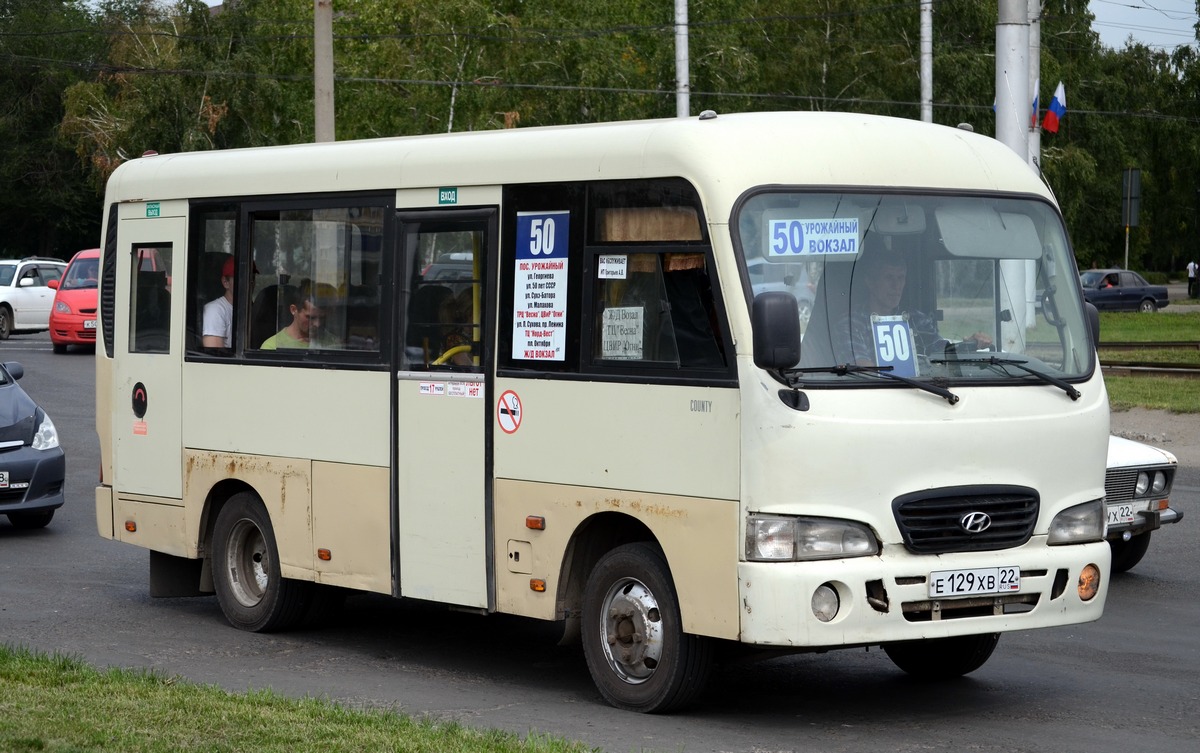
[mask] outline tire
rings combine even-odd
[[[65,354],[68,350],[68,344],[53,343],[52,346],[53,352],[56,354]]]
[[[11,310],[6,306],[0,306],[0,341],[9,339],[12,333],[13,318]]]
[[[218,515],[213,532],[213,577],[216,594],[225,617],[235,628],[255,632],[267,632],[287,629],[296,625],[303,619],[309,606],[313,583],[284,579],[280,574],[278,550],[269,516],[260,500],[253,493],[243,492],[230,497]]]
[[[999,633],[900,642],[883,644],[884,650],[896,666],[910,675],[923,680],[945,680],[963,676],[981,667],[992,654],[998,642]]]
[[[10,522],[14,528],[26,530],[40,529],[46,527],[51,521],[54,515],[54,509],[25,512],[11,512],[7,514]]]
[[[1158,309],[1156,302],[1151,299],[1145,299],[1140,302],[1138,310],[1142,313],[1155,313]]]
[[[1109,541],[1112,555],[1112,572],[1117,573],[1123,573],[1128,571],[1139,563],[1148,549],[1152,533],[1148,531],[1134,536],[1128,541],[1118,539]]]
[[[683,633],[678,600],[665,559],[658,548],[644,542],[620,546],[603,555],[588,577],[583,600],[582,637],[585,657],[594,682],[606,701],[617,708],[646,713],[663,713],[688,705],[702,692],[712,666],[712,647],[708,639]]]

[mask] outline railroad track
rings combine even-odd
[[[1169,364],[1141,361],[1124,361],[1107,359],[1101,361],[1102,372],[1107,376],[1152,377],[1189,378],[1193,379],[1200,378],[1200,366]],[[1102,342],[1100,346],[1102,350],[1113,351],[1193,350],[1200,350],[1200,341],[1162,341],[1158,342]]]

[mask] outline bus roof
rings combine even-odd
[[[123,163],[112,176],[107,187],[107,202],[154,201],[208,197],[499,185],[515,183],[665,177],[691,179],[707,203],[711,221],[726,221],[733,204],[745,189],[758,185],[805,185],[1001,191],[1052,196],[1027,164],[999,141],[966,130],[898,118],[848,113],[808,112],[722,114],[711,118],[670,119],[514,129],[154,155]]]

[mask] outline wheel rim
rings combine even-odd
[[[226,561],[226,568],[229,573],[232,592],[239,603],[247,607],[253,607],[261,601],[269,582],[269,562],[266,543],[259,528],[253,522],[244,519],[237,522],[230,533]]]
[[[600,615],[602,648],[609,666],[620,679],[631,684],[640,684],[651,678],[659,665],[663,649],[663,627],[657,599],[647,586],[635,579],[622,579],[612,586],[605,597]]]
[[[9,316],[6,310],[0,310],[0,339],[7,339],[10,333],[10,325]]]

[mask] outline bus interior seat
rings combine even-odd
[[[138,334],[154,331],[169,331],[170,319],[170,292],[167,286],[166,272],[139,270],[137,274],[137,284],[135,310],[135,326]]]

